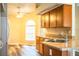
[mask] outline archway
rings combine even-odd
[[[32,20],[28,20],[26,23],[26,35],[25,33],[26,37],[25,40],[27,41],[28,45],[33,45],[35,42],[35,22]]]

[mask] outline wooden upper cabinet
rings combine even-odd
[[[72,7],[73,6],[69,5],[64,4],[64,5],[59,6],[56,8],[42,15],[42,20],[41,24],[42,22],[42,27],[47,28],[59,27],[63,28],[61,27],[72,27]]]
[[[61,7],[56,8],[57,10],[57,27],[72,27],[72,6],[70,5],[64,5],[66,4],[59,6]]]
[[[45,19],[44,17],[45,21],[45,28],[49,28],[50,27],[49,18],[49,12],[48,12],[44,14],[45,16],[44,15]]]
[[[56,27],[56,14],[57,10],[55,9],[54,9],[50,11],[50,25],[51,29],[52,27]]]
[[[49,28],[49,13],[50,12],[46,13],[41,16],[41,27],[44,28]]]
[[[72,27],[72,6],[70,5],[63,5],[63,19],[64,17],[63,26],[66,27]]]
[[[57,15],[55,16],[57,17],[56,21],[57,19],[57,27],[63,27],[63,6],[58,7],[56,8],[57,12],[56,11]]]

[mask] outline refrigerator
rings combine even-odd
[[[5,3],[6,4],[0,3],[0,56],[7,56],[7,4]]]

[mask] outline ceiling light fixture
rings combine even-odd
[[[25,13],[21,12],[21,7],[17,7],[18,11],[16,17],[18,18],[22,18],[24,14]]]

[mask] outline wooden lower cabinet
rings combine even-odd
[[[40,44],[36,44],[36,48],[38,51],[39,53],[40,48]]]
[[[36,48],[38,52],[42,55],[43,55],[43,44],[42,43],[44,39],[41,37],[37,37],[36,42]]]
[[[44,47],[43,49],[43,44],[38,44],[37,43],[36,48],[41,55],[43,55],[43,51]]]
[[[50,56],[50,52],[49,54],[50,51],[48,47],[49,46],[43,45],[43,55],[46,56]]]
[[[43,55],[43,51],[44,47],[43,49],[43,44],[40,44],[40,47],[39,52],[42,56]]]
[[[52,47],[48,45],[41,43],[45,40],[41,37],[37,37],[36,44],[36,48],[41,55],[46,56],[69,56],[69,51],[65,50],[67,51],[63,51],[59,49],[52,46]]]
[[[44,48],[43,51],[43,55],[46,56],[62,56],[62,51],[61,51],[58,49],[50,48],[49,46],[45,45],[42,47]]]
[[[62,51],[58,49],[52,48],[52,56],[62,56]]]
[[[51,47],[50,47],[47,45],[43,44],[43,56],[69,56],[69,51],[65,50],[67,51],[63,51],[57,48]]]

